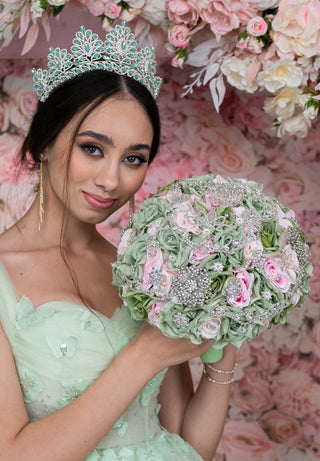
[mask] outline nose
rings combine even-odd
[[[119,184],[119,164],[118,160],[110,158],[105,158],[103,162],[99,166],[99,168],[94,178],[94,182],[97,187],[107,192],[111,192],[115,190]]]

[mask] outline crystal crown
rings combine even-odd
[[[139,82],[147,88],[155,100],[159,93],[162,79],[155,75],[156,69],[156,63],[153,47],[137,50],[137,43],[131,29],[122,21],[122,26],[118,25],[107,34],[105,42],[99,39],[98,35],[81,25],[74,38],[70,53],[65,49],[49,47],[48,64],[48,69],[32,69],[35,90],[40,101],[44,102],[55,88],[64,82],[90,70],[106,70],[131,77]]]

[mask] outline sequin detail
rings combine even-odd
[[[33,402],[37,399],[37,394],[41,393],[45,387],[43,382],[39,375],[24,367],[19,374],[19,378],[21,387],[23,393],[24,401],[27,403]]]
[[[73,356],[76,350],[77,343],[78,341],[76,337],[72,336],[70,336],[64,340],[55,336],[46,336],[46,339],[47,343],[51,350],[54,356],[59,359],[60,358],[64,356],[71,357]]]

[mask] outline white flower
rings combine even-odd
[[[145,4],[140,15],[152,24],[156,25],[160,25],[161,24],[165,21],[166,15],[165,0],[148,0]]]
[[[211,319],[206,321],[200,324],[199,328],[198,329],[198,333],[202,338],[207,339],[212,339],[216,337],[218,333],[220,328],[221,322],[218,318],[213,318]]]
[[[306,136],[311,126],[311,121],[301,113],[297,115],[287,119],[283,120],[280,125],[277,132],[277,136],[280,137],[284,136],[285,134],[292,135],[302,138]]]
[[[33,17],[36,18],[41,17],[45,9],[41,7],[41,1],[39,0],[32,0],[31,7],[30,11]]]
[[[296,89],[290,88],[286,88],[273,98],[266,98],[265,102],[264,107],[265,112],[275,117],[280,121],[288,118],[293,116],[295,109],[296,103],[298,103],[298,100],[301,95],[301,91]]]
[[[304,109],[303,114],[305,117],[311,120],[313,120],[318,116],[319,110],[317,106],[315,105],[310,105],[310,106]]]
[[[251,5],[252,4],[260,10],[264,10],[278,6],[280,0],[250,0]]]
[[[259,72],[257,79],[260,86],[266,88],[270,92],[275,92],[280,89],[286,87],[292,88],[296,88],[300,86],[302,82],[303,78],[303,71],[298,67],[297,67],[293,61],[286,59],[282,59],[267,68],[263,71]]]
[[[65,4],[68,0],[49,0],[48,3],[49,5],[54,6],[61,6]]]
[[[249,65],[251,61],[247,58],[243,60],[235,57],[230,57],[225,59],[221,66],[221,71],[226,77],[229,83],[233,86],[241,90],[245,90],[250,93],[252,93],[258,89],[258,85],[256,79],[249,83],[247,82],[248,70]]]

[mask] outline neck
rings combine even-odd
[[[24,217],[20,220],[20,227],[31,239],[38,247],[50,247],[61,246],[68,251],[78,251],[85,248],[90,248],[99,236],[94,224],[83,223],[69,214],[67,210],[57,203],[50,201],[45,202],[44,207],[43,221],[40,226],[40,230],[38,230],[39,222],[39,193],[38,193],[31,207]]]

